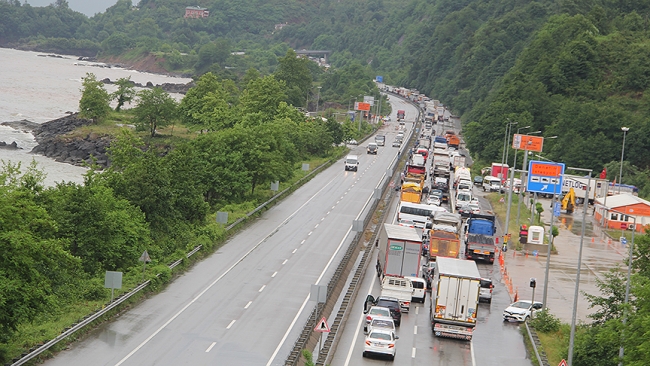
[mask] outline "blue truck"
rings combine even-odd
[[[468,214],[466,226],[465,251],[465,255],[467,259],[485,261],[493,263],[495,259],[496,245],[499,241],[496,237],[496,232],[495,215]]]

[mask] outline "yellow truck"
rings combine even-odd
[[[400,200],[403,201],[417,203],[419,204],[421,202],[422,192],[422,188],[418,183],[405,181],[402,186],[401,191],[401,195]]]

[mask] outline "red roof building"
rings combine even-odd
[[[190,7],[186,7],[185,18],[205,18],[209,16],[209,12],[207,8],[203,8],[196,6],[188,6]]]
[[[623,193],[606,197],[596,198],[594,217],[596,221],[605,227],[610,229],[625,230],[634,230],[638,232],[644,232],[644,228],[650,224],[650,202],[628,193]]]

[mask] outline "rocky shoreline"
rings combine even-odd
[[[101,136],[95,133],[90,133],[84,137],[67,137],[66,134],[80,127],[93,124],[92,120],[79,118],[77,112],[67,116],[40,124],[28,121],[3,122],[2,125],[32,133],[38,145],[32,149],[31,153],[44,155],[57,161],[79,166],[90,165],[94,163],[103,168],[108,167],[110,163],[107,154],[107,149],[113,140],[108,136]],[[15,142],[11,144],[4,144],[8,146],[17,145]]]

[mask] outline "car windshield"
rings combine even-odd
[[[351,164],[356,164],[357,162],[357,160],[353,159],[348,159],[347,158],[346,163]]]
[[[390,315],[388,310],[384,309],[376,308],[372,308],[369,312],[370,315],[384,315],[388,316]]]
[[[511,307],[524,309],[528,309],[530,306],[531,305],[530,302],[526,302],[521,301],[514,303],[511,306]]]
[[[371,338],[383,340],[391,340],[391,336],[389,333],[377,332],[372,332],[369,336],[369,338]]]
[[[374,319],[372,322],[372,327],[391,328],[395,327],[394,326],[392,322],[393,321],[390,321],[382,319]]]

